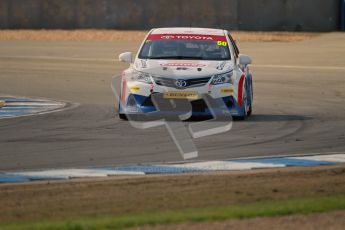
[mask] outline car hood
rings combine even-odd
[[[216,61],[194,60],[163,60],[137,59],[134,64],[134,69],[143,72],[162,77],[176,78],[193,77],[197,77],[210,76],[230,71],[234,68],[232,61]]]

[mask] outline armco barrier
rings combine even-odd
[[[64,29],[87,28],[145,29],[168,26],[191,26],[223,28],[233,30],[258,30],[269,31],[273,30],[302,31],[330,31],[339,29],[340,21],[339,0],[220,0],[119,0],[4,0],[0,0],[0,29],[27,29],[31,28]]]

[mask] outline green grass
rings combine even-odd
[[[297,198],[281,201],[260,202],[244,205],[237,205],[215,208],[191,209],[180,211],[152,212],[148,213],[134,214],[112,217],[99,217],[78,219],[35,222],[15,223],[4,225],[0,225],[0,229],[5,230],[47,230],[85,230],[122,229],[126,228],[146,225],[169,224],[188,222],[195,222],[245,218],[269,216],[277,216],[295,214],[306,214],[331,211],[336,210],[345,209],[345,195],[340,196]]]

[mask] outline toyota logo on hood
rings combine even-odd
[[[178,88],[183,88],[187,86],[187,81],[183,80],[177,80],[176,79],[175,84]]]

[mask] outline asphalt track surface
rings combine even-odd
[[[112,77],[119,74],[127,65],[116,61],[118,54],[124,51],[136,51],[140,42],[50,42],[28,41],[0,41],[0,94],[45,98],[80,103],[78,107],[59,112],[35,116],[0,120],[0,171],[114,165],[154,162],[182,161],[181,156],[164,126],[142,130],[131,127],[129,123],[118,119],[114,109],[115,98],[110,86]],[[254,115],[245,121],[235,121],[230,132],[194,140],[200,155],[196,160],[215,160],[259,156],[312,153],[345,152],[345,33],[331,33],[306,41],[289,43],[269,42],[265,43],[253,42],[240,43],[241,52],[252,56],[254,63],[252,70],[254,78]]]

